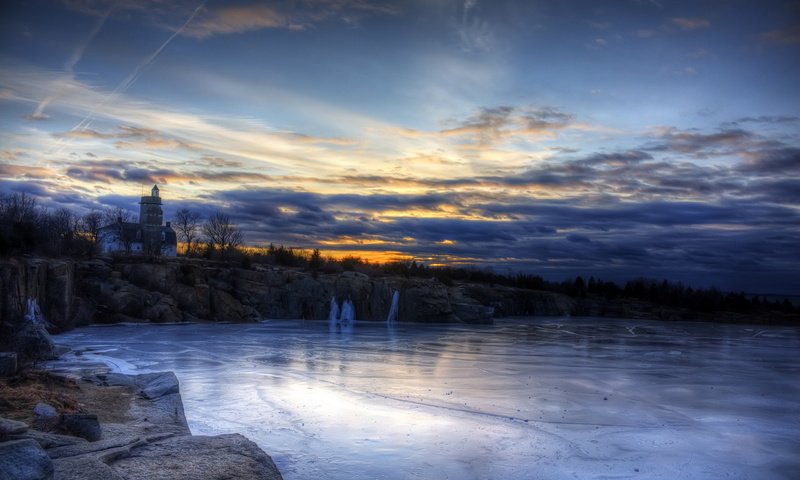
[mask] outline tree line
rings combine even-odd
[[[139,221],[130,210],[118,207],[94,209],[80,216],[65,206],[53,209],[39,205],[34,197],[25,193],[0,194],[0,255],[29,254],[40,254],[54,256],[90,256],[99,252],[100,228]],[[183,240],[185,252],[189,255],[223,259],[235,252],[244,242],[244,235],[227,214],[218,211],[205,220],[199,213],[182,208],[175,215],[172,224],[179,238]],[[130,243],[135,239],[121,238],[126,251],[130,251]],[[158,251],[154,250],[151,254],[155,255]]]
[[[681,283],[640,278],[629,281],[623,285],[590,277],[587,282],[583,277],[561,281],[549,281],[538,275],[526,274],[499,274],[489,269],[442,266],[430,267],[414,260],[383,263],[372,263],[355,255],[336,258],[322,255],[319,249],[310,250],[290,248],[272,244],[265,248],[244,246],[244,235],[227,214],[218,211],[205,220],[199,212],[184,208],[174,214],[172,225],[181,243],[184,256],[239,262],[245,269],[257,263],[309,269],[315,274],[356,270],[369,275],[394,275],[406,277],[435,278],[448,286],[458,282],[493,284],[519,288],[561,293],[576,298],[592,298],[610,300],[625,298],[645,301],[660,305],[703,312],[729,311],[747,314],[768,311],[778,311],[795,314],[800,313],[800,308],[787,300],[770,302],[765,296],[720,291],[716,288],[698,289]],[[55,256],[90,256],[98,252],[98,231],[105,225],[136,220],[130,211],[120,208],[96,209],[79,216],[65,207],[50,209],[39,206],[34,198],[24,193],[0,194],[0,255],[36,253]]]

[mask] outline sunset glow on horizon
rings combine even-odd
[[[184,206],[204,214],[225,210],[242,229],[248,246],[279,244],[338,256],[357,255],[373,261],[410,260],[538,274],[553,280],[581,275],[620,281],[641,276],[761,293],[798,293],[800,262],[800,8],[795,2],[618,0],[614,2],[490,0],[378,1],[358,0],[166,2],[125,0],[26,1],[2,7],[0,54],[0,184],[3,193],[28,192],[44,207],[67,207],[78,212],[121,206],[134,212],[143,188],[160,185],[166,220]]]

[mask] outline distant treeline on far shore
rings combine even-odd
[[[412,260],[377,263],[355,256],[337,258],[322,255],[320,250],[296,249],[271,244],[267,247],[244,246],[242,235],[224,214],[217,214],[203,224],[197,213],[184,210],[177,212],[174,224],[182,241],[178,247],[183,256],[221,261],[245,268],[261,264],[307,269],[315,273],[335,273],[345,271],[357,271],[371,276],[386,275],[437,279],[446,285],[462,282],[489,284],[561,293],[576,298],[611,300],[629,299],[650,302],[654,304],[706,313],[727,312],[746,314],[761,314],[772,311],[800,315],[800,305],[795,305],[786,298],[771,299],[766,296],[722,291],[715,288],[701,289],[674,282],[641,278],[628,281],[623,285],[590,277],[587,281],[581,276],[566,281],[549,281],[535,274],[499,274],[487,269],[445,266],[428,266]],[[37,206],[34,198],[22,194],[0,195],[0,256],[31,254],[59,257],[86,258],[97,254],[97,231],[103,224],[119,217],[119,209],[95,211],[79,216],[65,207],[52,211]],[[225,227],[233,230],[236,242],[226,244],[215,241],[214,234],[218,217],[223,218]],[[155,257],[140,257],[142,261],[155,261]]]

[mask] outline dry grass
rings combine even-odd
[[[13,377],[0,379],[0,416],[29,423],[33,420],[33,408],[37,403],[41,402],[51,405],[60,413],[74,413],[82,411],[77,396],[80,390],[77,384],[72,380],[65,377],[42,371],[25,371]]]

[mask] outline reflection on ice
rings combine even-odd
[[[285,321],[253,325],[136,326],[82,329],[59,337],[58,341],[86,351],[81,358],[113,358],[141,371],[174,370],[180,379],[188,419],[194,434],[211,434],[238,431],[257,441],[276,461],[287,480],[311,478],[421,478],[493,479],[512,478],[791,478],[800,467],[800,385],[794,380],[800,376],[800,335],[794,329],[692,324],[676,324],[568,318],[558,322],[515,319],[488,326],[415,326],[387,331],[381,324],[362,323],[353,335],[328,335],[325,323]]]

